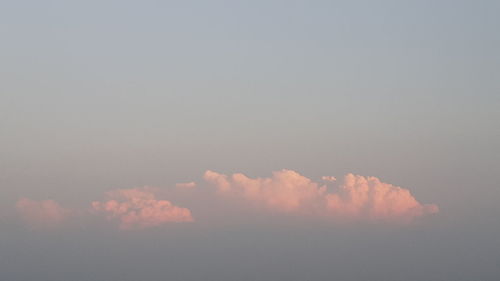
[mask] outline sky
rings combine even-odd
[[[500,275],[500,187],[498,177],[500,168],[500,2],[496,1],[116,1],[5,1],[0,1],[0,279],[15,281],[240,280],[384,280],[497,280]]]

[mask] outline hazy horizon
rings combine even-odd
[[[239,280],[383,280],[498,280],[500,275],[500,185],[496,177],[500,170],[500,2],[494,1],[69,1],[0,1],[0,280],[16,281]]]

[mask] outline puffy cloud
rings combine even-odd
[[[26,198],[22,198],[17,201],[16,205],[16,209],[19,214],[24,221],[32,227],[37,228],[47,228],[54,227],[58,225],[64,221],[70,215],[71,211],[62,207],[56,202],[52,200],[44,200],[38,201]]]
[[[217,188],[219,192],[227,192],[231,189],[231,185],[226,175],[221,174],[208,170],[204,173],[204,174],[203,178],[207,181],[214,184]]]
[[[107,193],[109,200],[104,202],[96,201],[92,202],[92,206],[95,211],[104,213],[109,220],[119,220],[121,229],[138,229],[158,226],[170,222],[190,222],[194,221],[190,209],[180,207],[173,205],[170,201],[164,200],[158,200],[155,195],[156,189],[145,187],[144,188],[126,189],[115,190]]]
[[[380,219],[399,219],[405,221],[428,214],[437,213],[439,210],[437,206],[432,204],[421,204],[413,197],[409,190],[386,183],[382,182],[376,177],[367,177],[351,174],[347,174],[344,178],[343,184],[338,188],[338,192],[327,194],[327,209],[334,214],[345,217],[360,217],[377,220]]]
[[[196,187],[196,183],[194,182],[187,182],[185,183],[178,183],[176,184],[176,188],[184,189],[188,189]]]
[[[341,218],[380,220],[396,220],[409,221],[417,217],[438,212],[438,207],[434,205],[422,204],[415,199],[407,189],[381,182],[377,177],[366,177],[349,174],[345,176],[343,182],[339,183],[334,177],[326,176],[321,178],[334,187],[321,185],[291,170],[282,170],[273,173],[270,178],[250,178],[240,173],[229,176],[210,171],[205,172],[204,179],[217,187],[219,192],[233,197],[242,198],[267,207],[281,211],[330,216]],[[333,190],[327,191],[329,187]]]
[[[280,212],[344,219],[364,220],[411,221],[415,218],[439,212],[438,206],[431,204],[422,204],[406,189],[383,182],[379,178],[348,174],[339,179],[329,176],[322,177],[320,182],[316,182],[294,171],[288,170],[272,172],[271,177],[252,178],[240,173],[226,175],[211,171],[205,171],[204,179],[216,187],[219,195],[223,197],[248,201],[254,206],[264,210],[268,209]],[[109,220],[117,221],[122,229],[138,229],[158,226],[170,222],[190,222],[194,221],[190,210],[173,204],[169,201],[156,198],[160,194],[181,198],[198,205],[204,200],[214,205],[215,200],[208,200],[203,190],[194,189],[196,182],[177,183],[175,190],[163,190],[147,187],[131,189],[119,189],[107,193],[108,200],[92,202],[91,213],[102,214]],[[88,214],[88,210],[79,212],[66,209],[53,200],[37,201],[22,197],[16,204],[17,212],[24,221],[33,227],[42,228],[57,226],[71,215],[76,218]],[[186,193],[180,190],[191,190]]]
[[[324,194],[326,190],[326,186],[321,186],[296,172],[289,170],[282,170],[273,173],[272,177],[268,178],[260,178],[252,179],[240,173],[234,174],[230,177],[211,171],[205,172],[204,179],[217,186],[218,190],[224,193],[242,197],[255,202],[264,204],[265,206],[282,211],[303,211],[310,212],[314,210],[314,203],[319,199],[324,198]],[[308,205],[310,208],[303,208]]]

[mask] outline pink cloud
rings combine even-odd
[[[187,182],[185,183],[178,183],[176,184],[176,188],[185,189],[190,189],[196,187],[196,183],[194,182]]]
[[[166,223],[175,222],[190,222],[194,221],[190,209],[180,207],[173,205],[170,201],[164,200],[158,200],[155,195],[156,189],[145,187],[144,188],[126,189],[115,190],[107,193],[109,200],[104,202],[96,201],[92,202],[92,206],[95,211],[104,213],[109,220],[115,220],[119,221],[121,229],[139,229],[158,226]]]
[[[340,218],[377,220],[396,220],[409,221],[417,217],[439,212],[436,205],[419,203],[407,189],[381,182],[377,177],[366,177],[349,174],[345,176],[343,182],[339,183],[334,177],[321,177],[324,181],[328,182],[329,186],[320,184],[291,170],[282,170],[273,173],[271,177],[265,178],[251,178],[239,173],[229,176],[210,171],[205,172],[204,179],[217,187],[219,193],[235,198],[240,198],[250,201],[255,204],[280,211],[329,216]],[[329,188],[333,190],[329,192]]]
[[[54,227],[60,224],[67,219],[71,212],[71,211],[62,207],[56,202],[52,200],[43,200],[39,201],[33,200],[26,198],[22,198],[17,201],[16,205],[16,209],[18,213],[24,221],[26,223],[32,227],[37,228],[49,228]]]
[[[409,190],[386,183],[382,182],[376,177],[367,177],[351,174],[347,174],[339,188],[337,193],[331,193],[327,195],[327,207],[328,211],[336,215],[346,217],[361,217],[376,220],[396,219],[405,221],[428,214],[437,213],[439,210],[437,206],[432,204],[421,204],[413,197]]]
[[[226,175],[221,174],[208,170],[204,173],[204,174],[203,178],[207,181],[214,184],[217,188],[219,192],[226,192],[230,190],[231,189],[231,185]]]
[[[217,186],[219,191],[231,195],[244,198],[249,200],[280,211],[292,212],[293,211],[304,211],[309,212],[314,209],[314,203],[324,197],[324,194],[326,190],[326,186],[321,186],[307,178],[291,170],[282,170],[273,173],[272,177],[268,178],[260,178],[252,179],[240,173],[234,174],[230,177],[210,171],[205,172],[204,179]]]
[[[335,177],[331,176],[323,176],[322,179],[323,181],[327,181],[332,182],[337,181],[337,179]]]

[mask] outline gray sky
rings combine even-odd
[[[0,279],[13,280],[348,280],[497,280],[500,273],[499,173],[500,169],[500,3],[494,1],[213,1],[1,1],[0,10]],[[203,176],[207,169],[224,174],[243,173],[252,178],[266,178],[283,169],[293,170],[317,183],[327,174],[341,179],[347,173],[379,177],[381,181],[405,188],[422,204],[437,204],[439,213],[405,226],[375,222],[338,223],[322,219],[246,209],[217,197]],[[34,230],[21,223],[15,208],[18,199],[53,200],[66,208],[85,210],[93,200],[105,201],[106,191],[151,186],[172,191],[176,183],[196,181],[195,194],[168,195],[164,198],[191,210],[195,223],[174,223],[132,232],[121,231],[88,214],[55,229]]]

